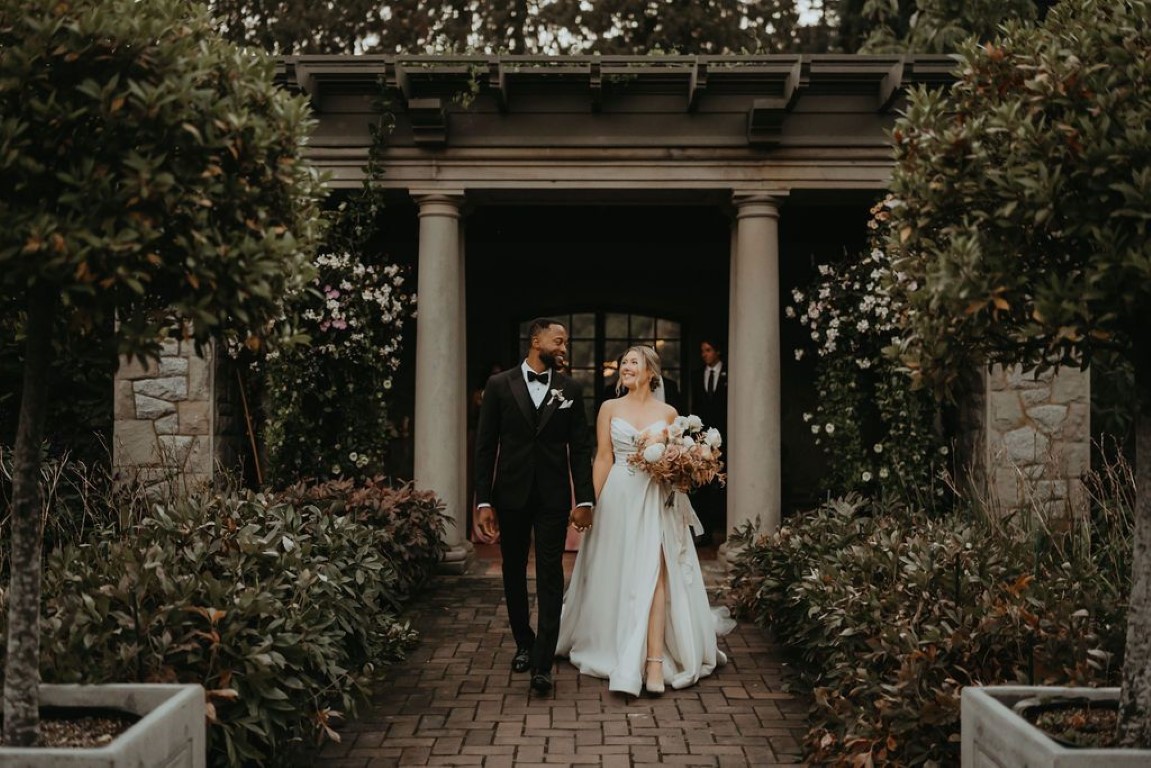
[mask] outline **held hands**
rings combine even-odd
[[[493,543],[499,540],[499,526],[494,508],[487,506],[477,508],[473,527],[478,538],[484,543]]]
[[[592,526],[594,513],[592,507],[584,506],[574,507],[569,518],[569,524],[581,533],[587,530]]]

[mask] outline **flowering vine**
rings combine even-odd
[[[818,404],[813,412],[803,414],[814,440],[829,458],[828,491],[839,494],[851,491],[876,492],[919,503],[932,503],[946,492],[941,476],[950,454],[943,437],[939,409],[927,391],[913,390],[910,377],[891,351],[898,346],[907,309],[902,297],[917,288],[905,276],[894,271],[876,233],[889,217],[890,198],[872,208],[872,247],[865,255],[833,265],[819,264],[817,278],[807,290],[794,289],[784,315],[802,324],[809,333],[811,346],[794,350],[797,360],[810,353],[816,354]]]
[[[374,264],[351,252],[320,254],[315,260],[316,275],[307,289],[287,297],[285,313],[294,318],[297,332],[308,338],[309,344],[286,346],[269,352],[265,358],[265,440],[272,480],[279,485],[301,478],[371,476],[385,472],[389,444],[396,432],[388,417],[395,375],[398,371],[406,321],[414,316],[415,295],[406,289],[406,271],[396,264]]]

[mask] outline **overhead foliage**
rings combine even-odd
[[[358,1],[318,4],[304,0],[210,0],[211,9],[229,40],[281,54],[340,53],[426,54],[469,51],[486,53],[545,54],[599,53],[608,54],[642,54],[652,52],[707,54],[784,51],[796,47],[798,12],[796,0],[705,0],[689,3],[671,3],[654,0],[601,0],[591,3],[574,0],[509,0],[491,3],[474,0],[395,0],[385,3]]]
[[[1055,0],[824,0],[816,3],[822,18],[818,26],[829,30],[827,49],[847,52],[884,53],[896,52],[947,53],[954,51],[970,35],[984,42],[996,34],[1000,25],[1013,20],[1032,21],[1043,16]]]
[[[798,9],[794,0],[707,0],[689,3],[669,3],[656,0],[601,0],[591,3],[574,0],[558,0],[554,4],[546,6],[544,13],[574,41],[570,47],[560,46],[560,52],[595,52],[605,54],[641,54],[661,51],[685,54],[767,53],[793,49],[798,19]]]
[[[211,11],[225,37],[235,43],[257,47],[277,54],[328,54],[361,52],[360,41],[369,35],[378,32],[388,18],[385,14],[386,6],[375,0],[341,0],[337,2],[313,2],[309,0],[210,0]]]

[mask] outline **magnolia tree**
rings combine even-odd
[[[57,316],[66,316],[74,329],[99,328],[115,314],[121,353],[156,358],[162,336],[175,322],[199,346],[218,334],[240,335],[255,343],[253,331],[278,312],[280,295],[310,278],[307,246],[314,240],[321,189],[316,172],[300,157],[310,123],[306,103],[272,85],[273,61],[220,41],[205,11],[180,0],[76,0],[66,3],[8,0],[0,17],[0,273],[1,290],[24,304],[27,351],[15,450],[11,513],[12,547],[4,694],[4,735],[8,744],[30,744],[38,741],[38,685],[41,500],[38,479],[47,374]]]
[[[917,91],[893,133],[897,159],[892,188],[900,203],[893,211],[890,242],[899,287],[911,310],[900,352],[916,378],[944,393],[954,385],[959,372],[978,362],[1017,364],[1041,370],[1059,365],[1085,367],[1101,351],[1120,348],[1132,359],[1139,394],[1136,420],[1137,492],[1132,579],[1119,728],[1123,744],[1151,747],[1151,235],[1151,3],[1146,0],[1067,0],[1054,8],[1040,27],[1008,26],[994,43],[962,49],[957,82],[948,93]]]

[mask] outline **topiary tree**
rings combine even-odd
[[[178,0],[75,0],[65,3],[7,0],[0,15],[0,222],[0,287],[26,306],[27,351],[16,444],[11,511],[12,547],[4,695],[4,735],[8,744],[23,745],[38,741],[38,679],[40,576],[40,496],[37,481],[46,402],[44,394],[56,317],[66,315],[75,329],[98,328],[115,314],[121,354],[157,358],[160,339],[176,318],[184,335],[200,346],[217,334],[238,334],[257,344],[253,330],[278,313],[280,294],[309,278],[307,246],[317,237],[319,177],[301,156],[310,122],[305,102],[273,87],[273,61],[220,41],[204,9]]]
[[[962,48],[957,82],[949,93],[917,91],[893,133],[897,155],[892,189],[902,204],[894,209],[890,237],[898,283],[912,309],[901,351],[915,378],[945,394],[965,367],[981,362],[1016,363],[1041,369],[1062,365],[1087,366],[1100,350],[1121,349],[1132,358],[1139,394],[1136,420],[1137,494],[1132,583],[1122,687],[1120,737],[1125,745],[1151,746],[1151,237],[1151,4],[1146,0],[1065,0],[1036,28],[1008,25],[993,43]]]

